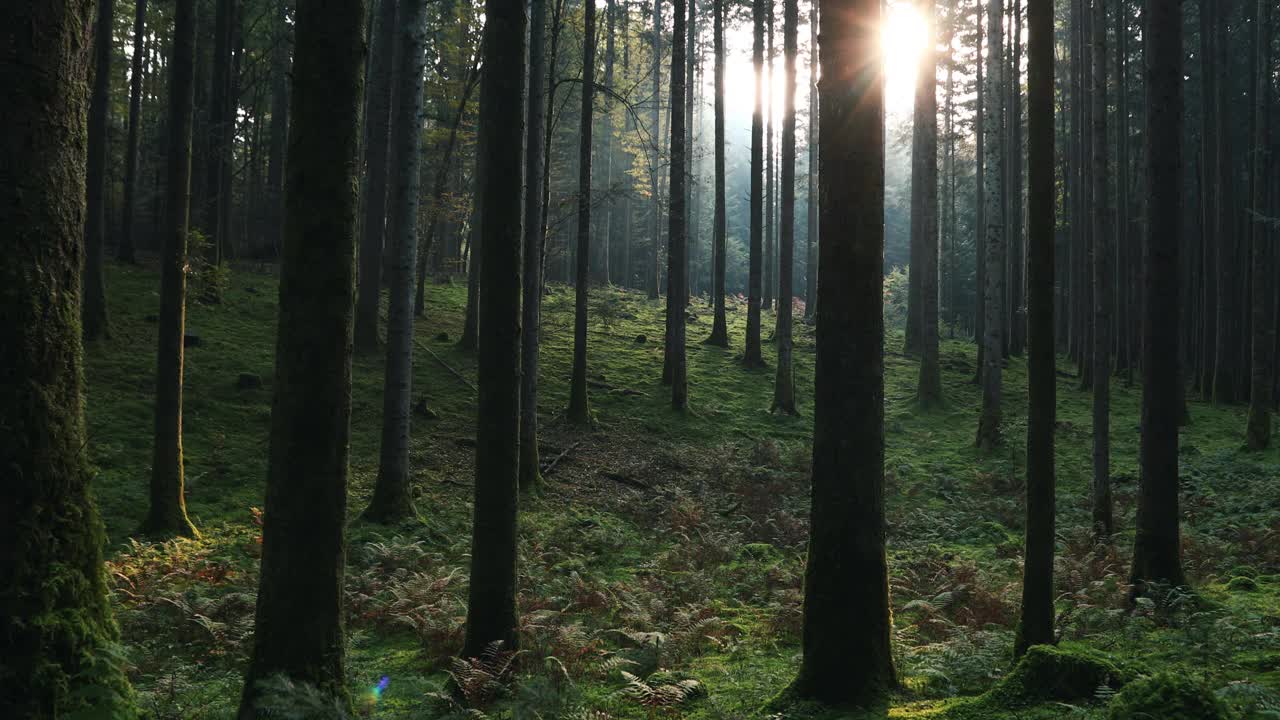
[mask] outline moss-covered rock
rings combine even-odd
[[[1153,717],[1162,720],[1228,720],[1231,715],[1225,704],[1204,684],[1196,680],[1168,673],[1162,673],[1134,681],[1126,686],[1110,703],[1106,716],[1107,720],[1146,720]]]
[[[1227,584],[1227,589],[1234,592],[1254,592],[1258,590],[1258,583],[1254,578],[1245,576],[1238,576],[1231,579]]]
[[[1008,707],[1051,701],[1079,701],[1093,698],[1098,688],[1104,685],[1117,690],[1132,676],[1104,654],[1072,646],[1033,646],[1003,680],[984,697],[987,702]]]

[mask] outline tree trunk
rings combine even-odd
[[[1179,235],[1181,222],[1181,146],[1183,116],[1182,23],[1181,3],[1177,0],[1145,0],[1143,16],[1146,25],[1143,34],[1146,75],[1146,143],[1148,208],[1144,252],[1144,281],[1145,293],[1143,335],[1141,433],[1137,510],[1131,578],[1136,595],[1145,591],[1147,583],[1158,582],[1180,585],[1185,583],[1180,554],[1178,455],[1178,422],[1182,411],[1178,362]]]
[[[868,702],[897,685],[892,655],[888,575],[885,555],[883,293],[884,114],[882,74],[875,66],[880,53],[881,0],[821,0],[820,160],[821,228],[838,229],[820,241],[811,514],[811,527],[805,576],[802,665],[792,688],[797,695],[833,705]]]
[[[660,160],[662,139],[660,120],[662,33],[662,21],[661,0],[654,0],[653,7],[652,50],[653,54],[652,75],[652,114],[649,132],[652,145],[650,170],[650,226],[651,254],[647,269],[648,279],[646,283],[650,299],[657,299],[659,295],[660,235],[659,217],[660,213],[658,169]]]
[[[574,348],[568,417],[572,423],[587,424],[590,419],[587,392],[587,343],[588,279],[590,242],[591,196],[592,128],[593,97],[595,92],[594,74],[595,38],[595,14],[594,3],[584,3],[584,24],[581,120],[579,154],[578,220],[577,235],[577,264],[575,278]]]
[[[426,0],[404,0],[397,17],[392,18],[392,30],[379,39],[396,47],[394,72],[390,66],[373,70],[396,78],[397,88],[375,88],[394,97],[390,134],[397,165],[393,188],[389,239],[393,261],[389,293],[379,469],[372,497],[363,518],[380,523],[393,523],[416,515],[410,488],[409,450],[411,438],[411,407],[414,316],[412,311],[420,191],[422,88],[425,65],[427,9]],[[381,242],[375,252],[367,244],[363,251],[370,251],[375,274],[381,261]],[[376,22],[385,22],[385,15]]]
[[[1254,92],[1254,130],[1252,219],[1253,227],[1252,258],[1252,356],[1250,402],[1246,434],[1246,446],[1251,450],[1263,450],[1269,447],[1274,403],[1276,326],[1275,307],[1275,267],[1274,234],[1267,224],[1269,149],[1269,113],[1271,97],[1271,32],[1273,7],[1265,0],[1259,0],[1257,5],[1256,48],[1256,82]]]
[[[545,227],[543,223],[543,169],[546,161],[542,140],[545,129],[547,107],[546,102],[545,79],[547,67],[545,51],[546,17],[546,0],[530,0],[531,21],[530,31],[525,158],[524,176],[526,181],[524,215],[523,278],[521,357],[520,455],[519,488],[526,491],[535,489],[541,481],[538,442],[538,416],[537,411],[541,301],[543,286],[543,261],[545,245]]]
[[[773,87],[774,83],[774,0],[764,0],[766,17],[766,72],[764,77],[765,97],[765,215],[763,259],[764,263],[761,307],[766,310],[772,308],[775,283],[774,269],[775,187],[774,127]]]
[[[671,107],[671,153],[669,191],[668,268],[667,277],[667,322],[668,328],[666,352],[669,362],[670,373],[667,378],[672,389],[672,408],[683,412],[687,406],[686,325],[685,318],[687,269],[686,154],[685,116],[686,52],[686,0],[674,0],[672,62],[670,87]]]
[[[295,55],[287,177],[285,241],[282,252],[277,350],[259,586],[253,646],[239,712],[241,720],[257,718],[262,681],[277,674],[314,686],[344,708],[350,705],[345,676],[344,604],[345,536],[351,405],[351,367],[358,209],[357,169],[366,46],[364,0],[299,0],[295,12]]]
[[[83,290],[84,294],[81,317],[84,342],[92,342],[109,336],[108,318],[104,272],[106,221],[105,196],[112,48],[113,2],[98,2],[94,35],[94,62],[93,83],[88,122],[88,142],[85,239]]]
[[[920,57],[915,96],[914,126],[919,128],[919,143],[915,146],[920,156],[918,164],[920,185],[919,239],[920,247],[919,265],[911,269],[911,276],[918,278],[919,331],[917,345],[921,358],[916,399],[923,410],[940,405],[942,401],[942,388],[939,349],[938,312],[938,187],[936,71],[936,0],[921,0],[920,12],[928,27],[927,39]]]
[[[1108,210],[1109,197],[1107,185],[1109,169],[1107,156],[1106,89],[1106,31],[1105,0],[1093,0],[1092,89],[1092,158],[1091,209],[1093,245],[1092,264],[1093,299],[1092,357],[1093,389],[1092,427],[1093,443],[1093,470],[1091,499],[1093,531],[1099,540],[1106,540],[1113,532],[1112,505],[1110,471],[1110,411],[1112,283],[1111,268],[1113,260],[1109,237],[1110,225]]]
[[[985,267],[983,293],[983,322],[982,403],[976,443],[980,449],[991,450],[1001,442],[1001,366],[1003,355],[1002,305],[1005,250],[1001,213],[1002,181],[1000,150],[1000,96],[1002,65],[1002,0],[989,0],[987,16],[988,51],[986,64],[989,74],[984,89],[983,135],[984,139]]]
[[[0,27],[5,28],[5,42],[0,45],[0,84],[5,90],[5,107],[0,116],[0,216],[5,218],[6,259],[0,266],[0,363],[5,379],[0,388],[0,456],[7,498],[0,508],[0,633],[4,640],[4,669],[0,679],[0,712],[11,718],[99,717],[136,718],[137,712],[119,654],[103,564],[104,531],[90,493],[83,405],[83,368],[80,320],[81,249],[85,230],[86,107],[90,35],[94,3],[87,0],[15,0],[0,4]]]
[[[1014,653],[1020,656],[1032,645],[1054,643],[1054,601],[1053,562],[1055,539],[1055,464],[1056,385],[1054,333],[1055,231],[1054,123],[1054,37],[1052,0],[1028,0],[1028,222],[1028,323],[1028,385],[1026,527],[1021,610]]]
[[[525,0],[487,0],[483,50],[485,74],[481,89],[479,130],[480,170],[479,202],[487,214],[481,227],[482,283],[484,290],[480,298],[480,322],[483,328],[477,371],[478,411],[472,555],[464,657],[480,657],[493,642],[501,642],[504,652],[518,648],[516,595],[517,577],[517,523],[520,416],[520,310],[524,148],[525,62],[527,20]],[[586,3],[586,68],[594,67],[594,3]],[[579,289],[584,292],[590,247],[580,244],[578,257]],[[584,76],[585,108],[589,110],[593,84],[590,71]],[[590,138],[590,113],[586,113],[583,131]],[[590,222],[581,223],[580,238]],[[581,176],[589,183],[589,172]]]
[[[764,4],[773,0],[752,0],[754,30],[753,41],[753,65],[755,72],[755,100],[751,130],[750,167],[750,230],[748,304],[745,348],[742,363],[749,368],[763,366],[761,339],[763,196],[762,177],[763,163],[764,33]]]
[[[177,535],[192,537],[199,535],[188,518],[185,505],[182,421],[186,278],[190,196],[196,27],[195,0],[179,0],[176,7],[168,85],[168,167],[166,209],[166,229],[161,261],[161,267],[152,469],[149,491],[149,510],[142,527],[144,533],[165,537]]]
[[[206,171],[207,193],[203,229],[212,241],[211,258],[217,265],[231,258],[230,229],[227,223],[230,199],[229,195],[236,103],[232,93],[233,55],[233,28],[237,15],[237,0],[217,0],[216,4],[208,132],[210,156]]]
[[[290,54],[288,44],[290,27],[283,2],[274,19],[274,44],[271,57],[271,124],[267,188],[268,216],[268,237],[272,257],[278,257],[282,248],[284,215],[284,181],[288,132]]]
[[[710,345],[728,348],[729,342],[727,333],[725,291],[726,259],[726,187],[725,170],[726,160],[725,137],[725,55],[724,0],[713,0],[714,87],[714,200],[713,223],[713,286],[712,291],[714,307],[712,332],[705,342]]]
[[[122,262],[135,263],[136,230],[135,221],[137,210],[138,173],[143,69],[143,59],[148,49],[145,33],[147,0],[136,0],[130,78],[129,112],[127,146],[125,151],[126,169],[124,184],[124,202],[122,228],[117,250],[117,258]]]
[[[819,148],[819,96],[817,83],[819,62],[818,26],[819,22],[818,10],[819,2],[811,0],[809,20],[810,24],[810,94],[808,119],[807,216],[805,309],[805,320],[812,320],[815,309],[818,272],[817,274],[819,227],[818,158]]]
[[[482,237],[484,217],[483,204],[478,196],[473,199],[471,211],[469,254],[467,281],[467,298],[465,307],[463,329],[456,347],[465,352],[476,352],[479,342],[479,300],[482,282],[481,274],[482,264]],[[475,179],[478,188],[484,185],[483,169],[478,162],[484,149],[481,145],[482,139],[477,138],[476,148],[477,156],[477,164]]]
[[[975,64],[976,68],[974,129],[975,141],[974,259],[975,263],[974,322],[976,346],[976,370],[973,383],[981,385],[985,364],[985,292],[986,264],[984,260],[984,245],[982,237],[986,230],[985,167],[985,132],[982,125],[986,118],[985,104],[984,63],[982,55],[983,23],[982,0],[976,0],[975,12],[976,26],[976,43]]]
[[[382,259],[387,211],[389,140],[391,125],[393,67],[396,55],[397,4],[395,0],[374,0],[376,4],[370,61],[367,109],[364,124],[367,171],[366,194],[364,199],[354,343],[358,352],[373,352],[379,345],[378,333]],[[394,248],[393,254],[397,265],[403,258],[404,248]],[[400,236],[390,241],[397,243],[402,235],[393,223],[391,231]],[[402,157],[397,159],[401,169],[408,160]],[[412,293],[412,266],[409,286]],[[415,210],[418,202],[416,197],[412,200]],[[414,155],[418,154],[415,140]],[[412,220],[416,230],[416,216]]]
[[[777,349],[777,364],[772,411],[793,415],[797,413],[794,386],[792,318],[795,204],[796,125],[795,108],[798,9],[796,0],[784,0],[783,32],[784,36],[784,80],[781,140],[779,264],[779,289],[775,338]]]
[[[610,95],[606,94],[603,100],[602,127],[604,142],[603,158],[605,165],[605,201],[603,226],[598,233],[600,246],[596,252],[595,273],[598,282],[606,285],[611,284],[610,258],[615,208],[614,180],[615,174],[613,115],[613,103]],[[604,86],[610,93],[615,92],[614,83],[615,36],[614,19],[615,11],[614,0],[608,0],[606,6],[606,38]]]

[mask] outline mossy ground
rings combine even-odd
[[[543,463],[555,462],[540,493],[522,500],[520,681],[488,706],[489,715],[593,709],[612,717],[750,718],[767,716],[764,706],[790,683],[797,666],[813,368],[813,327],[796,323],[799,418],[769,414],[773,371],[741,369],[744,307],[730,301],[730,350],[700,344],[710,329],[710,308],[695,300],[689,330],[690,413],[674,414],[661,379],[663,306],[636,293],[593,291],[589,370],[594,426],[586,431],[563,423],[571,356],[572,293],[553,286],[545,298],[540,406]],[[272,385],[276,284],[270,268],[237,267],[222,304],[189,306],[188,327],[201,341],[187,351],[184,418],[188,509],[203,538],[158,545],[129,541],[145,514],[151,444],[157,272],[145,266],[108,268],[112,338],[87,349],[89,452],[97,474],[94,489],[107,526],[115,602],[141,703],[157,718],[229,718],[237,697],[252,616]],[[1113,391],[1113,462],[1119,533],[1112,548],[1094,548],[1087,536],[1091,401],[1061,360],[1058,394],[1059,622],[1063,637],[1125,665],[1199,676],[1242,708],[1280,704],[1280,449],[1254,455],[1241,451],[1246,409],[1193,403],[1183,442],[1184,554],[1197,595],[1170,594],[1126,612],[1124,585],[1134,512],[1139,390],[1117,379]],[[987,456],[973,448],[978,403],[972,344],[947,339],[942,347],[946,408],[922,415],[913,403],[918,364],[900,354],[901,333],[887,337],[886,408],[890,562],[901,694],[865,717],[975,717],[972,698],[992,689],[1009,670],[1019,588],[1025,419],[1025,364],[1011,358],[1005,376],[1005,444]],[[474,391],[443,365],[474,379],[474,357],[456,349],[466,294],[462,284],[433,285],[416,333],[414,393],[439,417],[415,417],[412,461],[419,522],[389,529],[357,523],[376,475],[382,357],[354,358],[348,587],[350,684],[365,717],[440,717],[449,709],[427,695],[439,689],[462,640],[474,441]],[[1085,698],[1009,707],[987,703],[980,717],[1104,717],[1105,704]],[[624,669],[652,688],[697,679],[700,688],[669,708],[648,708],[625,690]],[[859,714],[793,706],[784,717],[855,717]],[[235,380],[243,371],[263,376],[262,389],[237,390]],[[376,703],[369,689],[389,678]]]

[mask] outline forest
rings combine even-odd
[[[2,0],[0,17],[0,482],[10,499],[0,504],[0,718],[20,720],[659,720],[1275,720],[1280,717],[1280,440],[1273,428],[1280,398],[1280,4],[1260,0]]]

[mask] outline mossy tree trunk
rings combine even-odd
[[[772,410],[786,414],[796,415],[793,361],[792,313],[795,206],[796,125],[795,108],[798,9],[796,0],[784,0],[783,22],[784,72],[783,108],[781,138],[779,258],[779,285],[775,339],[777,350],[777,363]]]
[[[714,306],[712,331],[705,343],[721,347],[728,347],[725,294],[726,254],[725,103],[725,59],[724,0],[713,0],[714,91],[714,184],[712,293]]]
[[[803,653],[800,672],[791,689],[798,695],[831,704],[861,703],[875,698],[897,685],[890,645],[891,629],[887,564],[885,556],[883,294],[884,115],[883,76],[879,66],[881,0],[824,0],[820,9],[822,73],[819,86],[821,228],[836,230],[820,239],[811,524],[804,588]]]
[[[755,95],[751,129],[749,198],[750,196],[750,222],[748,300],[745,347],[742,362],[748,368],[760,367],[764,365],[761,343],[762,264],[763,208],[763,142],[764,122],[763,118],[764,76],[764,3],[770,0],[752,0],[753,30],[752,58],[755,82]]]
[[[688,107],[683,101],[686,97],[687,64],[686,59],[687,31],[687,13],[686,0],[674,0],[672,60],[670,87],[671,106],[670,115],[670,148],[668,259],[666,316],[668,329],[666,347],[668,373],[664,373],[664,378],[672,388],[672,408],[680,412],[686,409],[688,400],[686,342],[687,264],[688,216],[686,210],[686,169],[686,111]]]
[[[915,122],[919,129],[919,142],[914,146],[919,155],[919,213],[911,216],[919,222],[919,257],[909,274],[917,280],[918,333],[914,345],[921,358],[917,389],[917,401],[922,409],[930,409],[943,403],[939,352],[938,309],[939,258],[938,219],[938,136],[936,88],[936,3],[932,0],[922,0],[920,11],[928,26],[927,39],[920,58],[915,95]],[[912,353],[912,341],[907,339],[907,352]]]
[[[1005,269],[1005,249],[1002,219],[1003,182],[1000,157],[1001,115],[1002,21],[1003,0],[988,0],[987,19],[987,69],[989,74],[983,87],[984,109],[982,116],[982,131],[984,145],[983,200],[984,205],[983,252],[980,261],[984,271],[981,284],[983,325],[981,333],[982,355],[980,366],[982,397],[977,442],[979,449],[990,450],[1001,442],[1002,361],[1003,355],[1002,313],[1003,281]]]
[[[1054,320],[1055,248],[1054,107],[1054,45],[1052,0],[1028,0],[1028,242],[1027,251],[1028,347],[1027,486],[1022,605],[1014,652],[1021,656],[1030,646],[1054,642],[1054,606],[1053,561],[1055,538],[1055,442],[1056,390]]]
[[[480,92],[480,202],[485,209],[481,243],[484,292],[480,296],[480,322],[484,330],[480,342],[477,378],[479,393],[472,557],[464,657],[479,657],[492,642],[502,641],[504,650],[515,650],[518,645],[516,600],[519,443],[522,205],[524,157],[524,91],[527,12],[523,0],[487,0],[483,50],[485,72]],[[579,246],[579,282],[584,281],[587,247]],[[588,8],[588,30],[594,13]]]
[[[166,207],[166,232],[162,248],[153,452],[149,511],[142,527],[144,533],[161,536],[195,536],[197,532],[187,516],[185,504],[182,416],[186,281],[194,95],[194,74],[196,31],[196,11],[192,0],[183,0],[177,4],[170,62],[168,114],[168,169]]]
[[[589,423],[589,408],[587,392],[587,329],[591,212],[592,117],[594,96],[595,12],[594,3],[585,3],[584,8],[584,22],[582,94],[580,119],[579,170],[577,220],[577,239],[575,281],[574,347],[573,353],[570,398],[567,415],[571,423],[584,424]],[[657,247],[655,231],[654,238],[654,253]],[[655,196],[654,202],[655,212],[657,205]]]
[[[295,47],[288,156],[285,239],[280,270],[279,315],[261,569],[253,647],[240,706],[241,719],[256,717],[260,681],[277,674],[312,685],[346,704],[343,590],[351,398],[351,370],[358,201],[356,173],[365,61],[365,3],[361,0],[299,0],[295,13]]]
[[[1131,578],[1136,593],[1141,593],[1148,582],[1185,583],[1180,552],[1178,452],[1178,423],[1182,412],[1179,364],[1179,244],[1181,217],[1181,135],[1183,122],[1182,69],[1183,37],[1181,3],[1177,0],[1145,0],[1144,59],[1146,70],[1146,119],[1148,216],[1144,246],[1144,279],[1145,295],[1143,333],[1141,431],[1136,527]]]
[[[91,342],[109,335],[104,269],[106,225],[106,176],[114,6],[114,2],[98,2],[94,34],[94,68],[88,127],[87,185],[86,189],[87,209],[84,231],[85,246],[83,280],[82,327],[84,341]]]
[[[546,118],[546,19],[547,9],[545,0],[530,0],[530,33],[525,156],[525,182],[522,321],[521,352],[521,387],[520,464],[519,485],[522,490],[533,490],[541,480],[538,444],[538,423],[537,406],[541,304],[543,285],[543,266],[545,243],[545,228],[542,221],[544,196],[543,171],[545,160],[543,142]]]
[[[376,0],[369,65],[368,98],[364,129],[367,164],[360,253],[359,280],[353,345],[358,352],[374,352],[379,344],[378,331],[383,249],[387,226],[388,164],[391,124],[396,31],[398,26],[396,0]],[[397,158],[401,164],[406,163],[405,158]]]
[[[415,511],[410,490],[409,449],[411,438],[411,407],[414,316],[412,310],[416,261],[421,155],[422,85],[426,59],[425,53],[427,16],[425,0],[405,0],[393,22],[400,39],[385,38],[398,47],[392,137],[397,168],[394,185],[391,225],[392,275],[389,298],[379,471],[373,495],[363,517],[376,522],[388,523],[414,516]]]
[[[6,103],[0,118],[0,216],[5,217],[6,257],[0,265],[0,467],[4,468],[6,499],[0,506],[0,636],[5,668],[0,674],[0,717],[54,719],[84,710],[87,717],[135,718],[128,679],[107,648],[118,640],[110,609],[102,558],[103,529],[89,490],[90,472],[86,465],[80,313],[82,249],[85,216],[86,112],[89,39],[84,29],[92,22],[94,4],[88,0],[14,0],[0,4],[0,27],[5,28],[5,42],[0,45],[0,86],[5,87]]]

